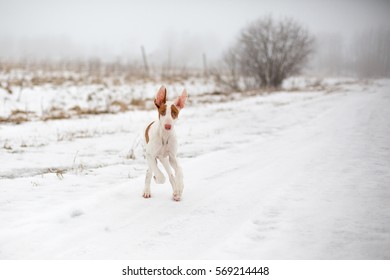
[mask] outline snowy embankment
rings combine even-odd
[[[266,96],[256,96],[225,103],[198,104],[184,109],[176,128],[180,144],[179,152],[185,177],[184,199],[179,203],[172,202],[170,184],[152,185],[152,199],[142,199],[144,175],[146,168],[138,138],[146,124],[157,115],[152,111],[135,111],[112,115],[101,115],[80,119],[29,122],[19,125],[5,125],[1,127],[0,172],[0,259],[200,259],[204,258],[295,259],[390,259],[390,94],[390,83],[386,80],[370,84],[348,83],[331,92],[281,92]],[[127,157],[133,145],[133,158]]]

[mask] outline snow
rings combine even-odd
[[[170,184],[157,185],[152,182],[152,199],[141,198],[146,168],[140,138],[146,125],[157,116],[152,110],[140,110],[60,120],[26,122],[19,125],[0,124],[0,259],[390,259],[390,249],[390,84],[388,80],[365,82],[334,79],[324,85],[324,89],[285,91],[269,94],[236,98],[227,102],[190,103],[182,112],[176,126],[179,142],[179,156],[183,168],[185,184],[183,199],[180,203],[172,201]],[[133,147],[133,157],[129,156]]]

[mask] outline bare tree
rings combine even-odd
[[[250,24],[245,28],[241,32],[237,43],[227,53],[224,58],[224,63],[230,67],[231,74],[235,74],[239,70],[244,82],[248,87],[248,81],[253,85],[257,87],[271,87],[275,88],[280,87],[284,79],[292,75],[298,74],[303,68],[313,50],[314,42],[314,37],[304,28],[292,19],[288,18],[280,21],[276,21],[270,16],[258,20]],[[236,78],[232,80],[237,82]],[[236,82],[233,86],[237,86]]]

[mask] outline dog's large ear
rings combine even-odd
[[[166,90],[165,86],[162,85],[156,95],[154,102],[157,108],[160,108],[160,106],[166,103]]]
[[[183,109],[185,107],[185,103],[187,99],[188,96],[186,90],[184,89],[181,95],[177,98],[176,99],[174,103],[176,107],[181,108],[179,109]]]

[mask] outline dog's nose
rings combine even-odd
[[[171,125],[169,124],[165,124],[165,128],[166,130],[170,130],[171,129]]]

